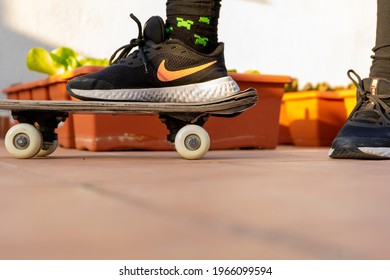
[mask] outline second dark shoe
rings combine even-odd
[[[331,158],[348,159],[390,159],[390,81],[383,79],[369,78],[361,80],[359,76],[354,71],[350,70],[348,74],[351,79],[355,84],[357,88],[357,104],[345,123],[334,140],[328,154]],[[357,79],[356,81],[352,76],[353,74]]]

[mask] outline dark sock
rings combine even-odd
[[[218,43],[218,23],[220,7],[220,0],[167,0],[167,15],[166,26],[169,39],[178,39],[198,51],[205,53],[211,53],[216,47]]]
[[[382,78],[390,80],[390,0],[377,0],[377,21],[376,40],[376,44],[373,50],[374,52],[372,65],[370,69],[370,77],[377,78]]]

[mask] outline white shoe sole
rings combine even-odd
[[[157,102],[172,103],[186,103],[211,101],[216,100],[230,96],[240,91],[240,89],[236,82],[229,76],[201,83],[193,84],[183,86],[156,88],[126,89],[104,90],[89,90],[71,89],[72,95],[77,98],[83,99],[96,100],[123,101]]]

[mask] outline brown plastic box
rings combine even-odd
[[[7,132],[10,126],[9,121],[9,117],[7,116],[1,116],[0,114],[0,139],[4,139],[5,135]]]

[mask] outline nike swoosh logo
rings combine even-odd
[[[216,60],[209,63],[208,63],[194,67],[184,69],[180,70],[171,71],[165,68],[165,60],[163,60],[160,64],[157,71],[157,75],[158,79],[162,82],[170,82],[178,79],[183,78],[196,73],[205,69],[209,67],[217,62]]]

